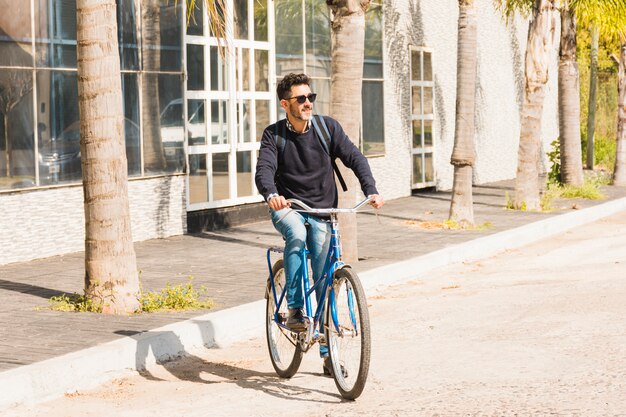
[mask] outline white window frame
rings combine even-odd
[[[411,45],[409,48],[409,78],[410,86],[409,90],[411,95],[410,102],[410,127],[411,137],[410,141],[411,145],[411,187],[414,189],[435,186],[436,182],[436,169],[435,158],[436,142],[434,132],[434,116],[436,108],[435,103],[434,60],[433,48],[421,47]],[[413,87],[430,87],[433,93],[432,100],[432,113],[426,114],[413,114]],[[433,125],[431,129],[432,146],[413,147],[413,120],[421,120],[419,121],[429,120],[433,121]],[[420,62],[420,74],[423,78],[424,70],[424,64],[423,53],[426,52],[430,53],[431,61],[431,74],[433,74],[433,81],[427,81],[420,80],[416,81],[412,79],[413,69],[412,56],[413,52],[420,52],[421,57]],[[413,177],[413,161],[414,155],[421,155],[422,159],[422,176],[421,181],[416,181]],[[425,181],[425,154],[431,154],[433,159],[433,177],[432,181]],[[424,107],[424,94],[420,93],[420,104],[422,110]],[[424,133],[423,123],[421,135],[423,144]]]
[[[184,35],[184,48],[185,91],[184,98],[185,124],[185,153],[189,167],[189,154],[201,154],[206,156],[207,172],[207,193],[209,202],[190,203],[190,175],[186,176],[187,194],[186,205],[187,211],[219,208],[263,201],[263,197],[258,192],[254,183],[254,173],[256,168],[261,132],[256,132],[256,100],[268,100],[270,110],[270,122],[276,119],[275,87],[274,0],[267,0],[267,19],[268,41],[261,41],[241,39],[234,39],[234,22],[233,18],[234,0],[226,0],[226,14],[229,18],[226,23],[226,50],[227,86],[226,90],[210,91],[210,46],[218,46],[218,40],[208,36],[208,19],[205,11],[203,18],[204,36]],[[267,92],[242,91],[242,58],[244,49],[249,55],[248,80],[252,90],[255,81],[254,50],[268,50],[268,81],[269,87]],[[205,87],[202,91],[187,91],[187,63],[186,50],[188,44],[205,45],[204,71]],[[189,146],[186,139],[188,130],[187,99],[205,100],[205,130],[206,144]],[[210,132],[211,118],[210,112],[211,100],[228,100],[228,131],[229,143],[216,145],[212,144]],[[229,197],[221,200],[213,200],[212,195],[214,188],[212,182],[212,156],[218,153],[228,153],[228,167]],[[237,151],[251,152],[251,182],[252,196],[237,197]],[[237,111],[242,110],[245,100],[250,100],[249,117],[251,142],[243,142],[243,124],[237,125]],[[248,25],[250,37],[254,35],[254,18],[253,13],[255,0],[248,0]],[[235,72],[235,62],[239,66]]]

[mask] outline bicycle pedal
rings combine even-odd
[[[286,321],[286,314],[284,313],[278,313],[278,320],[279,324],[283,324],[284,325]]]

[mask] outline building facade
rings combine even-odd
[[[329,114],[330,86],[330,17],[324,0],[226,0],[226,40],[214,37],[201,3],[186,20],[184,1],[148,0],[117,0],[118,33],[125,116],[125,135],[133,236],[136,241],[185,233],[218,224],[234,212],[249,220],[266,214],[253,182],[260,137],[265,126],[283,117],[275,95],[275,82],[288,72],[305,72],[313,78],[312,89],[319,94],[314,109],[320,114]],[[80,163],[76,54],[76,0],[0,0],[5,12],[0,17],[0,196],[0,264],[80,251],[84,249],[84,225]],[[362,98],[361,149],[368,158],[381,192],[388,200],[409,195],[413,189],[428,187],[451,189],[453,173],[449,160],[454,142],[458,2],[451,0],[373,0],[367,13]],[[478,0],[478,54],[475,183],[491,182],[515,177],[524,74],[523,69],[528,22],[521,19],[506,24],[489,0]],[[543,121],[543,151],[558,135],[556,95],[557,44],[555,43]],[[220,43],[229,45],[220,51]]]

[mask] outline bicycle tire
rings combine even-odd
[[[370,329],[369,316],[365,294],[357,274],[350,267],[345,267],[336,271],[333,278],[333,292],[329,291],[329,303],[334,303],[341,334],[334,325],[330,304],[327,310],[327,319],[325,327],[325,334],[329,349],[330,360],[333,370],[333,376],[336,385],[342,397],[346,399],[353,400],[360,396],[365,386],[369,370],[371,350]],[[352,323],[348,300],[352,296],[356,327]]]
[[[303,357],[303,352],[300,346],[297,342],[297,334],[294,332],[290,332],[280,327],[274,319],[275,305],[271,284],[268,277],[268,283],[266,291],[266,334],[267,344],[272,364],[277,374],[283,378],[291,378],[298,370]],[[283,265],[283,260],[278,260],[272,268],[277,296],[280,296],[286,284],[285,272]],[[283,317],[287,317],[288,308],[286,300],[283,300],[279,313]]]

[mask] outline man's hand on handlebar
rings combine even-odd
[[[376,210],[377,209],[381,208],[384,204],[384,200],[382,196],[377,194],[373,194],[368,196],[371,200],[369,204],[373,206]]]
[[[291,202],[290,204],[283,196],[277,195],[269,199],[268,204],[269,206],[272,210],[277,211],[291,206]]]

